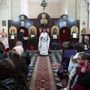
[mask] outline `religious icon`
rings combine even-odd
[[[15,39],[17,32],[17,28],[15,26],[11,26],[9,29],[9,34],[11,39]]]
[[[35,26],[31,26],[29,29],[29,34],[31,37],[35,37],[37,34],[37,30]]]
[[[46,14],[42,14],[41,19],[45,20],[46,18]]]
[[[67,16],[65,15],[63,15],[63,20],[66,20]]]
[[[13,33],[17,33],[17,28],[15,26],[11,26],[9,29],[9,33],[12,34]]]
[[[58,26],[52,26],[51,30],[51,34],[53,38],[53,39],[57,39],[59,33],[59,29]]]
[[[77,26],[73,26],[71,29],[71,33],[77,33],[78,31],[78,27]]]
[[[24,20],[24,16],[21,16],[21,20]]]
[[[6,26],[6,21],[4,20],[2,20],[2,26]]]
[[[63,21],[63,26],[66,26],[66,21]]]
[[[78,36],[78,27],[77,26],[73,26],[71,29],[71,34],[73,38],[77,38]]]
[[[48,20],[47,22],[46,14],[42,14],[41,17],[40,23],[43,24],[47,24]]]
[[[21,26],[24,26],[24,21],[21,21]]]
[[[86,27],[83,27],[81,31],[81,33],[85,34],[86,32]]]

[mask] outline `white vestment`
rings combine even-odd
[[[39,39],[38,48],[40,52],[40,55],[48,55],[49,46],[50,42],[50,38],[47,32],[42,32],[40,35]]]

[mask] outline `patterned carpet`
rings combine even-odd
[[[53,75],[51,67],[51,65],[50,61],[49,56],[38,56],[36,61],[35,68],[34,68],[32,77],[30,85],[30,90],[57,90],[56,87]]]
[[[63,88],[63,86],[60,79],[58,78],[57,73],[57,72],[62,60],[62,51],[60,50],[53,50],[49,52],[52,52],[48,55],[50,56],[38,56],[37,52],[33,53],[29,71],[30,71],[30,84],[29,82],[30,88],[29,86],[30,90],[63,90],[62,86]]]
[[[53,50],[55,51],[51,51],[51,56],[50,57],[52,69],[54,76],[57,90],[63,90],[63,88],[61,87],[63,87],[60,79],[58,78],[57,73],[57,72],[62,60],[62,56],[61,58],[62,54],[62,51],[60,50]]]

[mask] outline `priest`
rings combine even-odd
[[[46,33],[46,29],[43,29],[43,30],[39,37],[38,50],[40,51],[40,55],[48,55],[48,53],[50,42],[50,38],[47,32]]]

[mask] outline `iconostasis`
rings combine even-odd
[[[50,16],[46,13],[40,13],[37,18],[34,19],[30,18],[26,17],[28,16],[23,15],[23,14],[18,16],[15,20],[9,20],[8,22],[9,38],[9,42],[10,48],[13,48],[14,47],[17,40],[19,40],[23,42],[24,44],[24,48],[30,50],[37,50],[38,48],[38,40],[39,36],[42,31],[43,28],[45,28],[49,35],[51,40],[50,47],[50,49],[60,49],[62,44],[63,43],[69,41],[69,40],[74,41],[78,41],[79,39],[79,20],[74,20],[69,17],[70,16],[63,14],[65,15],[60,16],[60,18],[50,18]]]

